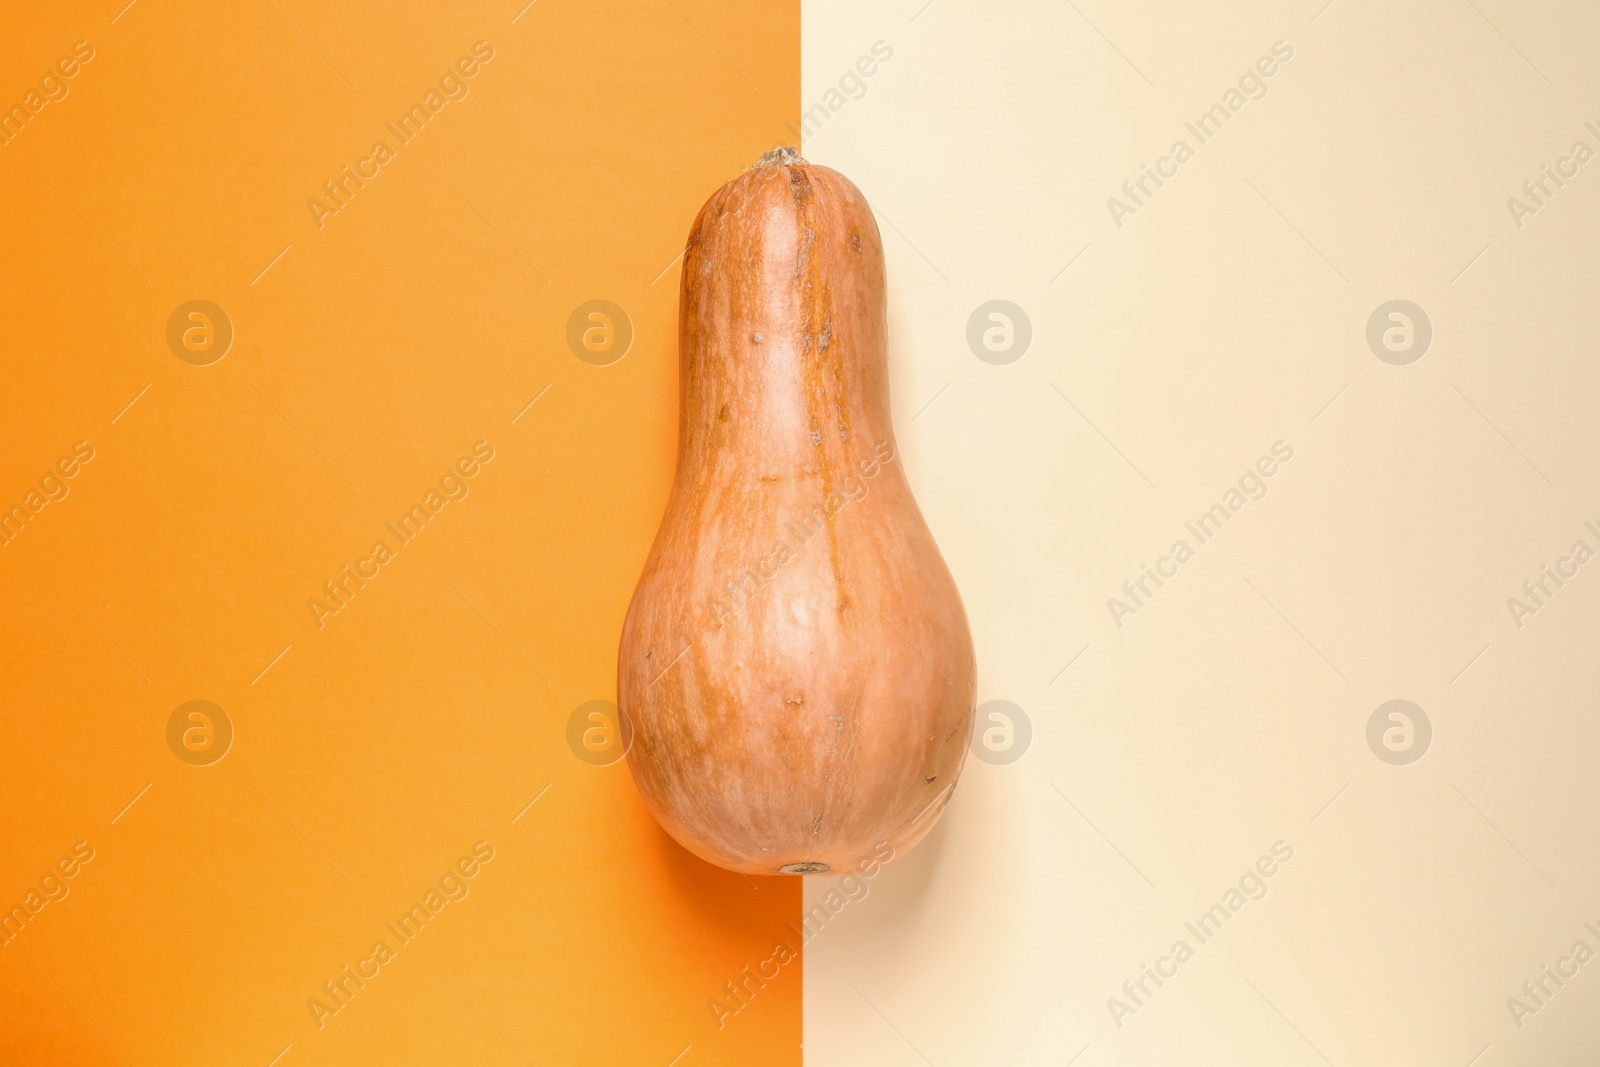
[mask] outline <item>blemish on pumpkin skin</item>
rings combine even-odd
[[[935,782],[937,775],[933,776],[928,776],[924,778],[924,784],[932,784]]]
[[[724,422],[728,421],[730,414],[730,409],[728,404],[725,403],[720,406],[717,415],[718,420]]]
[[[797,207],[803,207],[810,196],[810,190],[809,183],[803,171],[796,168],[786,168],[792,195]]]

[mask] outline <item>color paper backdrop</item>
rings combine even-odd
[[[832,916],[806,949],[806,1053],[833,1065],[1540,1065],[1588,1063],[1600,1045],[1600,962],[1600,904],[1594,777],[1600,685],[1600,475],[1589,439],[1600,412],[1595,346],[1600,208],[1600,13],[1588,4],[1451,0],[1389,6],[1348,0],[1261,4],[812,2],[804,6],[805,156],[850,173],[879,212],[889,257],[894,411],[913,486],[966,599],[976,642],[990,762],[970,760],[949,810],[928,841]],[[810,879],[807,908],[823,903],[829,882]]]
[[[798,13],[794,4],[618,3],[317,4],[271,0],[232,4],[37,5],[0,15],[0,101],[17,103],[0,150],[0,500],[20,508],[0,549],[4,709],[0,716],[0,903],[18,909],[0,951],[0,1061],[8,1064],[677,1063],[799,1062],[799,961],[720,1027],[706,1003],[771,951],[799,910],[796,882],[746,879],[702,865],[664,837],[642,807],[599,719],[580,707],[613,700],[619,624],[665,499],[676,432],[676,255],[703,198],[780,139],[798,111]],[[594,350],[567,344],[569,318],[597,299],[612,309]]]

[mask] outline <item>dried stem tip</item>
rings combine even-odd
[[[796,148],[792,146],[781,146],[766,153],[753,165],[752,169],[770,166],[800,166],[807,165],[807,161],[801,156]]]

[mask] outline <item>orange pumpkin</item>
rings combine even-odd
[[[624,622],[618,666],[619,705],[631,736],[629,767],[649,810],[676,840],[710,863],[751,874],[845,873],[904,853],[927,833],[951,797],[972,730],[976,665],[965,612],[955,585],[910,491],[892,429],[888,392],[884,258],[879,230],[861,192],[841,174],[780,148],[717,191],[702,208],[689,234],[682,272],[680,311],[680,438],[671,497]]]

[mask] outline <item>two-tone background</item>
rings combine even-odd
[[[1600,13],[1573,2],[1110,4],[572,2],[330,7],[291,0],[113,2],[0,14],[0,901],[0,1062],[23,1064],[1019,1064],[1582,1065],[1600,1048],[1600,725],[1600,487],[1593,456],[1600,183]],[[916,851],[870,879],[748,879],[699,864],[655,828],[613,751],[616,634],[668,489],[676,432],[676,255],[702,200],[772,145],[795,142],[857,182],[877,210],[890,263],[893,407],[913,486],[966,599],[981,665],[975,753],[941,825]]]

